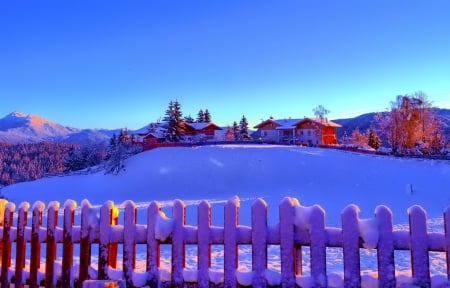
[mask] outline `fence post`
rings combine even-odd
[[[109,280],[107,272],[108,271],[109,259],[111,251],[109,251],[109,247],[110,237],[109,235],[112,215],[112,211],[114,207],[114,203],[111,201],[107,201],[100,209],[100,224],[99,231],[100,235],[99,236],[99,249],[98,272],[98,280]]]
[[[14,212],[15,208],[15,203],[7,203],[5,209],[3,225],[3,235],[2,244],[3,248],[2,255],[1,280],[1,287],[9,287],[10,280],[9,277],[8,272],[11,265],[11,250],[12,246],[10,238],[11,228],[13,225]]]
[[[411,259],[413,284],[422,287],[430,287],[431,283],[430,278],[428,248],[428,241],[426,217],[426,213],[424,209],[418,205],[414,205],[408,209],[410,230]]]
[[[147,221],[147,258],[146,269],[149,276],[149,283],[150,287],[157,287],[158,283],[158,274],[160,251],[160,245],[157,240],[155,234],[155,230],[156,222],[157,218],[161,212],[161,205],[157,202],[151,202],[148,208]]]
[[[38,287],[40,283],[38,283],[38,271],[40,267],[40,260],[41,246],[39,236],[40,229],[42,225],[42,213],[45,208],[45,206],[42,202],[38,201],[39,202],[34,203],[33,208],[32,223],[31,246],[30,264],[30,268],[29,287]]]
[[[378,221],[379,229],[379,238],[377,251],[378,265],[378,275],[379,287],[396,287],[394,253],[393,219],[393,216],[391,211],[388,207],[384,206],[378,206],[375,211],[375,216]]]
[[[70,287],[71,283],[70,284],[71,278],[71,268],[73,265],[73,251],[72,232],[72,228],[74,224],[74,213],[77,205],[75,201],[71,200],[67,200],[64,204],[64,213],[63,236],[63,253],[62,264],[61,279],[61,283],[63,287]]]
[[[17,225],[16,249],[15,274],[14,281],[15,287],[23,287],[23,277],[22,273],[25,266],[25,256],[26,246],[25,235],[25,231],[27,224],[27,215],[30,204],[27,202],[22,202],[19,207]]]
[[[447,269],[447,276],[450,282],[450,205],[445,211],[444,215],[444,219],[445,239],[445,249],[446,253]]]
[[[224,208],[225,209],[224,218],[224,287],[237,287],[236,276],[236,270],[238,266],[237,241],[237,227],[239,218],[238,216],[240,204],[240,201],[238,197],[235,197],[229,200],[228,200]]]
[[[183,274],[183,270],[185,266],[185,248],[183,235],[185,222],[185,205],[183,201],[179,200],[175,200],[173,206],[173,216],[174,222],[172,238],[172,285],[175,287],[182,287],[184,280]]]
[[[212,223],[211,214],[211,206],[208,201],[203,200],[198,207],[198,229],[197,233],[198,245],[198,287],[209,287],[209,269],[211,266],[211,255],[210,232],[210,227]]]
[[[92,211],[92,206],[90,202],[86,199],[84,199],[81,204],[81,220],[80,243],[80,257],[79,276],[77,288],[81,288],[83,286],[83,282],[89,278],[88,272],[91,258],[90,231],[90,225],[94,226],[98,226],[96,222],[96,215],[91,215]],[[92,217],[94,219],[89,219]]]
[[[281,287],[295,287],[296,283],[296,273],[297,253],[295,245],[295,231],[294,227],[295,209],[295,205],[298,205],[298,200],[294,198],[285,197],[279,207],[280,227],[280,236],[281,270]]]
[[[359,207],[353,204],[348,206],[343,210],[342,215],[342,227],[343,247],[344,269],[344,283],[345,287],[361,287],[360,261],[359,244],[359,228],[358,219]]]
[[[310,235],[311,275],[314,280],[315,286],[320,287],[327,287],[326,260],[326,245],[325,222],[325,211],[319,205],[314,205],[311,209],[309,231]]]
[[[267,287],[267,282],[265,276],[265,272],[267,268],[267,204],[263,199],[259,198],[255,202],[252,206],[252,214],[251,218],[252,224],[252,265],[253,277],[252,286],[257,287]]]
[[[3,226],[4,217],[5,209],[5,205],[9,202],[5,199],[0,199],[0,227]],[[3,244],[4,243],[0,242],[0,263],[2,262],[3,248]]]
[[[136,249],[135,240],[136,227],[137,217],[137,211],[135,203],[129,200],[125,202],[124,221],[124,227],[123,234],[124,232],[123,255],[123,270],[126,283],[128,287],[133,287],[133,281],[132,277],[135,266]]]
[[[47,224],[46,257],[46,262],[45,283],[45,287],[50,288],[54,287],[54,261],[56,258],[56,244],[55,233],[58,221],[58,211],[60,206],[60,202],[54,201],[49,203],[49,207],[47,213]]]

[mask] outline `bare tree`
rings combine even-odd
[[[322,123],[323,121],[330,112],[330,111],[326,109],[323,105],[318,105],[317,107],[313,109],[314,115],[321,120]]]
[[[412,95],[401,95],[397,96],[396,100],[391,103],[390,111],[388,113],[378,114],[376,118],[380,130],[386,137],[392,148],[392,153],[412,153],[415,151],[425,154],[434,154],[439,153],[443,146],[445,141],[442,131],[441,124],[434,114],[433,109],[425,93],[420,91]]]

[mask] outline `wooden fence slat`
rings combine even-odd
[[[155,234],[156,222],[161,212],[161,205],[157,202],[151,202],[148,208],[147,231],[147,258],[146,269],[149,276],[148,284],[152,287],[158,287],[158,274],[160,251],[160,245],[156,238]]]
[[[310,238],[311,276],[313,277],[314,281],[316,287],[327,287],[326,260],[326,244],[325,221],[325,211],[319,205],[314,205],[311,209],[309,228],[310,234]]]
[[[110,234],[109,236],[112,216],[113,211],[114,207],[114,203],[111,201],[107,201],[100,209],[100,224],[99,231],[100,229],[99,238],[99,249],[98,272],[98,280],[110,280],[107,273],[109,264],[110,256],[109,258],[110,250],[109,252]]]
[[[30,205],[27,201],[20,204],[18,213],[17,228],[16,247],[15,272],[14,281],[15,287],[23,287],[23,269],[25,266],[26,248],[25,235],[25,231],[27,224],[27,216]]]
[[[108,246],[108,265],[116,270],[117,266],[118,248],[118,243],[112,243],[109,240],[110,244]],[[108,230],[108,234],[111,227],[114,226],[118,225],[118,223],[119,211],[117,207],[113,205],[110,212],[109,225]]]
[[[375,211],[375,218],[377,219],[379,227],[379,237],[377,249],[378,267],[378,275],[379,287],[396,287],[394,252],[393,220],[393,216],[391,211],[388,207],[384,206],[378,206]]]
[[[412,275],[414,284],[420,287],[430,287],[431,283],[430,279],[429,262],[428,247],[426,213],[424,209],[418,205],[414,205],[408,209],[410,230],[411,258]]]
[[[444,252],[447,259],[447,278],[450,284],[450,207],[444,211],[444,232],[428,233],[426,211],[419,206],[408,208],[410,230],[403,233],[393,232],[393,214],[387,206],[378,206],[375,211],[375,219],[358,219],[359,207],[350,205],[342,211],[342,229],[325,226],[325,211],[319,206],[301,207],[297,199],[286,197],[279,206],[279,223],[269,229],[267,225],[267,205],[264,200],[258,199],[253,203],[251,213],[252,227],[239,226],[240,199],[236,197],[225,203],[224,228],[212,227],[212,212],[210,202],[202,201],[198,206],[198,227],[186,226],[186,205],[180,200],[174,201],[173,219],[166,219],[158,202],[153,202],[148,206],[147,226],[137,224],[137,210],[134,201],[125,201],[123,230],[110,228],[118,222],[118,210],[110,200],[100,208],[100,220],[94,215],[95,211],[87,200],[82,201],[81,227],[74,227],[76,202],[69,200],[64,204],[64,222],[62,228],[58,227],[59,202],[51,202],[48,208],[46,230],[42,229],[42,215],[45,205],[39,201],[34,204],[31,228],[27,228],[28,203],[24,202],[18,207],[17,228],[13,228],[15,204],[0,200],[0,207],[1,257],[0,287],[9,287],[13,282],[15,287],[23,287],[25,283],[32,287],[38,286],[41,244],[46,242],[45,287],[82,287],[83,281],[88,279],[92,241],[99,241],[99,253],[98,280],[108,280],[108,268],[114,266],[117,260],[117,240],[123,245],[123,273],[126,285],[132,287],[136,258],[136,244],[144,241],[143,232],[146,232],[147,256],[147,286],[156,287],[161,284],[159,278],[159,248],[161,241],[172,245],[172,266],[171,283],[163,283],[172,287],[186,287],[192,284],[184,282],[185,255],[186,243],[198,245],[198,260],[197,287],[213,287],[209,277],[217,281],[219,275],[210,274],[212,244],[224,244],[224,287],[238,287],[236,275],[238,267],[238,244],[250,244],[252,248],[252,287],[267,287],[267,244],[280,244],[281,287],[296,287],[296,277],[301,275],[301,245],[310,246],[311,285],[318,287],[328,287],[326,265],[326,246],[344,248],[344,287],[361,287],[360,246],[377,249],[378,267],[378,286],[383,287],[396,287],[394,249],[410,249],[413,284],[422,287],[431,287],[429,251]],[[73,247],[80,243],[80,262],[79,279],[74,279],[71,270],[73,266]],[[62,241],[62,257],[61,278],[55,275],[54,265],[57,243]],[[11,271],[12,242],[16,244],[15,270]],[[29,267],[25,267],[27,256],[29,260]],[[139,285],[146,281],[139,277]],[[156,236],[158,230],[164,235]],[[29,273],[22,272],[29,269]]]
[[[42,214],[45,206],[42,202],[38,201],[39,202],[34,203],[33,207],[32,224],[31,245],[30,266],[29,287],[35,287],[39,286],[38,279],[38,271],[40,267],[40,261],[41,245],[40,241],[39,236],[40,229],[42,225]]]
[[[186,219],[185,218],[185,209],[186,207],[183,201],[179,200],[175,200],[173,206],[173,215],[174,223],[172,235],[172,283],[173,287],[182,287],[184,281],[183,272],[185,265],[185,246],[183,236],[184,228]]]
[[[0,278],[1,287],[8,287],[10,280],[8,274],[9,269],[11,266],[11,252],[12,244],[10,238],[11,228],[13,225],[13,218],[15,207],[15,203],[7,203],[5,207],[4,219],[3,224],[3,235],[2,244],[3,248],[2,255],[1,280]]]
[[[4,217],[5,213],[5,206],[7,205],[8,201],[5,199],[0,198],[0,227],[3,226]],[[3,244],[1,240],[0,242],[0,263],[2,263],[3,248]]]
[[[359,227],[358,218],[359,208],[355,205],[348,205],[342,213],[342,227],[343,247],[344,269],[344,287],[361,287],[360,260],[360,256],[359,249],[360,245],[359,240]]]
[[[74,223],[74,215],[76,207],[76,202],[72,200],[67,200],[64,204],[64,220],[63,229],[63,256],[62,260],[61,283],[62,287],[70,287],[71,283],[71,269],[73,265],[73,250],[72,231]]]
[[[211,206],[208,202],[204,200],[199,204],[198,209],[198,228],[197,232],[198,246],[198,286],[203,288],[204,287],[209,287],[209,270],[211,266],[211,254],[210,231],[210,227],[212,223]]]
[[[60,202],[54,201],[49,203],[49,206],[47,212],[47,219],[46,252],[46,260],[45,283],[45,287],[50,288],[55,287],[54,274],[54,261],[56,258],[56,243],[55,234],[58,221],[58,213],[60,206]]]
[[[124,227],[123,231],[124,235],[123,254],[123,270],[126,283],[128,287],[133,287],[133,281],[132,277],[135,266],[136,256],[136,250],[135,237],[137,218],[137,207],[133,201],[125,201],[124,222]]]
[[[224,209],[224,286],[232,288],[233,287],[237,287],[236,272],[237,267],[238,269],[238,257],[237,234],[237,228],[239,219],[238,217],[239,213],[240,201],[238,197],[233,197],[235,198],[229,200],[226,204]]]
[[[447,277],[450,282],[450,207],[449,207],[445,210],[444,215],[444,219],[445,239],[445,248],[446,254],[447,272]]]
[[[89,279],[89,275],[88,273],[91,260],[90,228],[91,224],[94,229],[97,225],[96,220],[96,215],[90,215],[96,211],[92,211],[92,206],[90,202],[86,199],[84,199],[81,204],[81,218],[80,241],[80,260],[79,277],[78,281],[77,288],[81,288],[84,281]]]
[[[280,227],[280,236],[281,270],[281,287],[295,287],[296,283],[296,267],[297,259],[298,255],[295,246],[295,242],[294,235],[295,237],[294,220],[295,212],[294,207],[299,204],[295,198],[285,197],[279,207]]]
[[[266,202],[262,199],[257,199],[252,206],[252,213],[251,217],[252,225],[252,263],[253,279],[252,283],[253,287],[267,287],[267,282],[265,276],[265,272],[267,268],[267,206]]]

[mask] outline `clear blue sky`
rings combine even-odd
[[[422,89],[436,106],[450,108],[450,1],[345,1],[253,1],[249,0],[207,1],[200,0],[184,1],[99,1],[36,1],[6,0],[0,2],[0,117],[16,110],[40,115],[50,120],[69,126],[81,128],[139,128],[163,115],[169,101],[179,99],[185,115],[195,116],[200,109],[209,108],[214,122],[224,126],[238,120],[245,114],[252,125],[272,115],[276,118],[313,116],[312,109],[321,104],[331,111],[329,118],[345,118],[373,111],[384,111],[397,94],[409,94]]]

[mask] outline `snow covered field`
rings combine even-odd
[[[9,200],[18,204],[23,201],[33,202],[39,200],[45,203],[55,200],[63,202],[70,198],[79,204],[85,198],[95,205],[103,204],[107,200],[112,200],[118,205],[128,199],[135,201],[139,207],[146,208],[148,203],[155,200],[162,202],[165,212],[170,216],[171,201],[178,198],[187,201],[187,224],[196,226],[196,206],[203,198],[212,202],[213,225],[223,225],[223,204],[236,194],[241,198],[240,223],[246,225],[250,224],[250,207],[255,198],[262,197],[268,204],[269,224],[278,222],[278,206],[285,196],[296,197],[303,206],[320,205],[326,210],[326,226],[340,227],[340,213],[348,204],[357,204],[361,209],[360,218],[372,218],[377,205],[386,205],[393,210],[395,229],[405,229],[408,219],[406,210],[412,205],[419,204],[427,211],[429,219],[429,230],[443,231],[442,213],[450,204],[450,163],[444,161],[409,159],[359,154],[329,149],[281,146],[251,145],[227,145],[223,146],[207,146],[192,148],[162,148],[141,153],[129,159],[126,164],[126,170],[118,175],[104,175],[103,171],[95,174],[45,178],[33,182],[21,183],[4,188],[3,192]],[[342,250],[330,249],[327,265],[328,271],[342,272]],[[435,275],[445,273],[445,260],[442,253],[431,253],[431,266]],[[361,269],[369,271],[377,270],[374,251],[367,251]],[[409,252],[399,251],[395,259],[405,259],[397,264],[397,270],[406,271],[410,270]],[[196,266],[195,247],[187,248],[187,266]],[[245,271],[251,264],[251,254],[242,253],[240,264]],[[215,256],[212,264],[221,267],[224,253],[219,249],[214,250]],[[279,251],[274,247],[268,262],[278,263]],[[137,222],[143,222],[146,210],[140,209]],[[240,247],[244,251],[251,251],[251,247]],[[308,259],[308,252],[305,248],[304,259]],[[171,253],[163,248],[161,253]],[[277,263],[272,268],[278,271]]]

